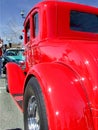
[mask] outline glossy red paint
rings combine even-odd
[[[18,94],[16,93],[20,94],[23,94],[23,87],[22,87],[24,83],[25,76],[23,71],[17,64],[13,63],[10,63],[10,62],[6,64],[7,69],[8,67],[7,72],[8,84],[8,88],[11,94]]]
[[[71,130],[69,129],[76,130],[87,130],[91,129],[93,130],[92,114],[90,110],[89,98],[88,100],[87,95],[87,94],[82,85],[82,83],[76,73],[76,72],[66,65],[65,64],[56,62],[58,63],[49,63],[39,64],[35,66],[34,66],[29,74],[34,74],[39,82],[41,87],[47,108],[47,115],[49,123],[49,130],[53,129],[58,130]]]
[[[32,76],[36,77],[39,83],[44,97],[46,107],[49,129],[50,130],[98,130],[98,33],[85,32],[72,30],[70,28],[70,14],[71,10],[92,14],[98,15],[98,9],[94,7],[91,7],[83,5],[72,3],[52,1],[43,1],[35,6],[29,13],[26,18],[24,24],[25,50],[27,73],[26,78],[22,71],[19,67],[11,63],[7,64],[8,78],[9,87],[11,93],[14,94],[24,93],[26,84]],[[34,18],[35,14],[38,14],[38,28],[37,37],[34,31]],[[29,37],[28,41],[27,33]]]

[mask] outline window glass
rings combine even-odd
[[[33,17],[34,29],[34,36],[35,38],[38,34],[39,28],[38,20],[39,22],[38,17],[38,13],[35,13]]]
[[[26,31],[27,43],[30,39],[30,21],[28,21],[26,27]]]
[[[75,11],[71,11],[70,16],[70,28],[73,30],[85,32],[89,32],[98,33],[98,15],[91,14],[82,12]]]
[[[23,57],[23,55],[24,49],[11,49],[7,50],[4,54],[4,56],[15,56],[17,57],[17,61],[18,59],[19,58],[17,56],[22,57]]]

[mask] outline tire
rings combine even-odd
[[[29,81],[26,87],[24,97],[24,105],[23,103],[24,111],[24,130],[48,130],[48,126],[46,112],[45,108],[44,99],[39,85],[36,79],[37,78],[32,77]]]
[[[5,74],[5,80],[6,92],[10,93],[9,92],[8,83],[7,77],[7,74]]]
[[[4,65],[3,70],[3,74],[6,74],[6,67]]]

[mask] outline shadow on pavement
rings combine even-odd
[[[9,130],[23,130],[20,128],[16,128],[14,129],[6,129]]]

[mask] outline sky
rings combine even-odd
[[[20,14],[21,10],[25,10],[24,11],[26,17],[27,14],[34,5],[39,2],[43,0],[0,0],[0,37],[4,40],[4,44],[6,44],[10,42],[14,42],[14,41],[18,43],[19,41],[20,43],[19,39],[19,35],[23,34],[22,33],[24,19],[22,18]],[[68,1],[73,2],[80,3],[93,6],[98,7],[98,0],[62,0],[64,1]]]

